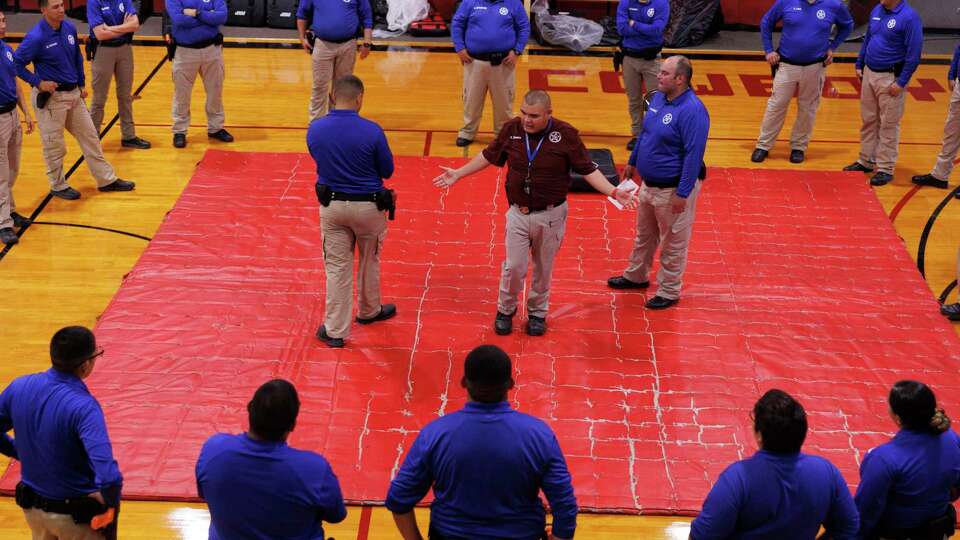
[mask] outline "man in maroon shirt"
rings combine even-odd
[[[528,316],[526,331],[531,337],[545,334],[550,284],[554,258],[562,242],[568,210],[566,199],[570,184],[570,170],[579,173],[600,193],[613,197],[631,209],[635,206],[636,194],[624,192],[611,185],[592,161],[576,129],[569,124],[553,117],[549,94],[540,90],[532,90],[526,94],[520,109],[522,115],[504,124],[497,138],[483,151],[459,169],[443,168],[445,172],[434,179],[434,185],[443,188],[450,187],[460,179],[480,171],[492,164],[501,167],[507,164],[506,193],[510,206],[506,218],[506,259],[503,263],[499,290],[498,307],[494,327],[497,334],[506,335],[512,332],[512,319],[517,309],[518,297],[523,288],[530,256],[533,256],[533,277],[527,304]]]

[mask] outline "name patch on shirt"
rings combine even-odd
[[[473,7],[473,10],[487,10],[487,7],[485,6],[479,6],[479,5]]]
[[[110,11],[110,7],[108,6],[103,6],[101,7],[101,11],[107,12],[105,11]]]
[[[54,42],[46,45],[45,48],[48,49],[59,45],[59,43],[58,42]]]

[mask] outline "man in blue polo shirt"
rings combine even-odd
[[[190,123],[190,105],[193,87],[197,74],[201,76],[206,95],[205,107],[208,138],[228,143],[235,139],[225,128],[225,116],[222,97],[224,76],[225,76],[222,45],[223,39],[220,28],[227,20],[227,9],[225,0],[166,0],[166,12],[170,15],[172,26],[172,38],[176,45],[172,71],[174,86],[173,119],[173,147],[180,148],[186,147],[186,136]]]
[[[462,147],[471,144],[477,133],[482,116],[486,95],[489,91],[493,108],[493,132],[495,138],[504,123],[513,118],[513,103],[515,95],[515,69],[517,58],[524,51],[530,32],[530,24],[522,0],[464,0],[458,8],[451,22],[451,35],[455,49],[464,68],[464,126],[459,130],[455,145]]]
[[[643,131],[624,171],[624,179],[631,179],[636,171],[642,180],[638,203],[637,234],[627,269],[621,275],[608,278],[608,286],[615,289],[643,289],[649,286],[648,276],[657,247],[661,246],[660,268],[657,275],[658,291],[645,305],[650,309],[664,309],[678,303],[695,213],[696,200],[700,190],[704,153],[710,125],[709,114],[690,86],[693,69],[688,58],[681,56],[673,56],[664,61],[658,77],[658,91],[652,99],[644,120]]]
[[[130,191],[135,188],[134,182],[119,179],[103,155],[99,137],[84,100],[87,96],[82,57],[75,27],[66,19],[63,0],[40,0],[42,18],[27,34],[14,54],[18,75],[33,86],[32,100],[36,108],[44,158],[52,195],[67,200],[78,200],[82,195],[67,184],[63,164],[67,149],[63,134],[65,128],[73,135],[80,147],[86,163],[101,192]],[[25,68],[32,62],[34,66],[34,73]]]
[[[333,2],[322,0],[302,0],[297,9],[297,30],[302,47],[311,54],[313,81],[309,112],[311,122],[327,113],[331,82],[353,73],[357,55],[363,60],[369,55],[372,42],[372,11],[369,0],[345,0]],[[363,42],[358,45],[356,39],[361,27],[363,31]]]
[[[942,147],[933,170],[929,174],[914,176],[912,180],[914,184],[931,186],[943,189],[948,189],[948,180],[953,168],[955,159],[960,148],[960,84],[957,84],[960,73],[960,43],[955,49],[948,73],[948,85],[952,93],[949,105],[948,113],[944,127]]]
[[[132,89],[134,70],[134,58],[131,44],[134,34],[139,28],[139,21],[136,8],[131,0],[88,0],[87,5],[87,16],[91,34],[90,39],[94,54],[91,65],[93,96],[90,109],[92,118],[98,132],[102,127],[104,108],[109,90],[111,80],[116,73],[116,93],[121,131],[121,145],[128,148],[145,149],[150,148],[150,143],[136,135],[132,104],[133,100]]]
[[[822,524],[829,538],[836,540],[855,540],[859,525],[858,514],[846,482],[836,467],[824,458],[800,453],[808,428],[806,414],[801,404],[779,389],[768,390],[758,401],[753,408],[754,432],[760,450],[751,457],[730,465],[720,476],[705,500],[700,514],[691,524],[690,540],[725,540],[731,538],[746,540],[776,539],[781,540],[804,540],[816,538]]]
[[[842,0],[778,0],[761,20],[761,35],[767,61],[775,71],[772,93],[768,101],[756,147],[750,159],[756,163],[764,161],[782,129],[789,104],[795,93],[798,97],[798,111],[790,139],[790,163],[802,163],[810,140],[825,79],[826,67],[833,62],[833,53],[849,35],[853,28],[853,19]],[[783,21],[783,29],[778,47],[774,49],[772,38],[773,30],[778,21]],[[837,28],[836,36],[831,40],[831,31],[835,24]]]
[[[12,190],[18,176],[22,143],[22,131],[18,114],[16,110],[18,106],[24,115],[28,134],[34,130],[34,123],[18,83],[12,48],[1,39],[5,37],[6,25],[5,13],[0,12],[0,242],[7,245],[18,244],[18,237],[13,228],[21,229],[31,223],[29,219],[17,213]]]
[[[322,522],[338,523],[344,520],[347,514],[338,480],[326,459],[319,454],[290,447],[286,441],[296,424],[300,404],[296,389],[287,380],[275,379],[260,386],[247,406],[250,431],[237,435],[221,433],[213,436],[203,445],[196,466],[197,493],[208,503],[211,517],[209,536],[210,540],[261,539],[325,539]]]
[[[923,31],[920,16],[903,0],[882,0],[872,11],[866,34],[856,62],[856,75],[862,79],[861,94],[861,106],[860,153],[858,161],[844,167],[845,171],[876,172],[869,182],[874,186],[882,186],[892,181],[897,158],[900,132],[900,122],[903,116],[906,94],[905,90],[920,62],[923,42]]]
[[[16,378],[0,395],[0,452],[21,462],[21,481],[17,487],[17,503],[22,508],[34,538],[67,538],[85,540],[116,538],[116,517],[119,511],[122,477],[113,455],[102,409],[83,382],[93,371],[97,359],[104,351],[96,346],[94,334],[86,328],[74,326],[61,329],[51,338],[50,349],[52,368],[48,371]],[[15,440],[5,434],[12,429],[16,432]]]
[[[359,313],[355,321],[363,325],[392,318],[397,310],[394,304],[381,304],[380,287],[380,255],[388,221],[384,209],[392,206],[392,192],[385,189],[383,181],[391,176],[394,170],[393,156],[382,128],[375,123],[359,116],[364,91],[363,82],[352,74],[336,80],[333,86],[334,111],[310,124],[307,134],[307,145],[317,167],[317,194],[322,207],[320,211],[326,286],[325,319],[315,335],[331,347],[340,348],[349,333],[353,302],[353,263],[355,247],[359,252],[357,287]]]
[[[645,94],[655,89],[657,85],[657,77],[661,66],[660,55],[663,45],[663,33],[669,20],[670,0],[619,0],[616,18],[617,29],[623,39],[621,46],[623,57],[622,69],[625,89],[628,99],[632,137],[627,145],[627,150],[633,150],[642,128]]]
[[[404,540],[422,540],[413,509],[432,487],[434,495],[430,516],[429,535],[430,540],[456,540],[502,538],[521,540],[538,540],[544,537],[545,509],[539,495],[541,489],[546,496],[553,514],[552,539],[573,539],[576,527],[577,504],[566,463],[554,433],[543,421],[514,410],[507,400],[507,392],[514,387],[510,357],[496,346],[484,345],[474,349],[466,357],[461,385],[467,390],[470,399],[462,410],[448,414],[424,426],[415,440],[389,489],[385,504],[390,511]]]

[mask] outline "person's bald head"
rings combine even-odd
[[[349,109],[359,111],[362,104],[362,99],[364,92],[364,86],[362,81],[357,77],[353,75],[346,75],[337,79],[333,84],[332,93],[335,109]]]
[[[693,73],[693,68],[691,62],[687,57],[680,55],[675,55],[669,57],[662,62],[660,70],[658,74],[658,90],[666,95],[668,99],[672,99],[685,91],[690,85]]]
[[[520,108],[522,124],[524,130],[529,133],[536,133],[545,129],[552,115],[552,105],[550,96],[546,91],[540,90],[530,90],[525,96]]]

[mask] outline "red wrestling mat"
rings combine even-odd
[[[712,482],[727,464],[755,449],[747,412],[761,392],[775,386],[799,396],[811,415],[807,451],[829,457],[855,484],[859,457],[892,431],[884,400],[890,384],[902,377],[928,380],[953,412],[960,389],[955,353],[960,344],[860,174],[713,169],[701,196],[682,303],[664,312],[646,312],[642,292],[610,292],[604,281],[623,270],[633,234],[633,213],[616,211],[602,196],[573,195],[566,241],[558,257],[547,336],[495,336],[492,329],[502,248],[505,201],[494,168],[444,194],[429,183],[441,165],[462,160],[399,158],[394,181],[401,205],[386,240],[382,272],[385,301],[398,303],[398,318],[367,327],[354,325],[346,350],[330,350],[312,337],[322,318],[324,281],[312,160],[305,154],[254,154],[211,151],[99,322],[96,334],[107,351],[89,385],[104,406],[129,498],[182,500],[195,498],[194,465],[201,443],[215,431],[239,432],[246,428],[245,405],[257,386],[275,376],[295,382],[304,405],[291,444],[323,452],[331,461],[349,501],[382,502],[392,475],[423,423],[461,407],[465,394],[458,384],[466,351],[483,342],[498,343],[514,356],[518,389],[510,395],[518,409],[547,419],[557,432],[570,466],[580,506],[592,510],[653,513],[695,513]],[[11,489],[19,472],[10,470],[2,485]]]

